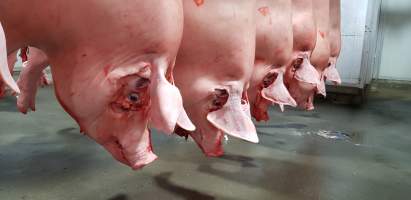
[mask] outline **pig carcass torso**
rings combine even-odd
[[[292,61],[287,65],[286,80],[286,84],[292,96],[296,101],[299,107],[306,109],[313,109],[311,95],[315,91],[319,81],[319,76],[317,72],[310,62],[311,55],[316,45],[317,31],[316,23],[314,13],[313,0],[292,0],[293,10],[292,18],[293,30],[293,56]]]
[[[257,9],[256,56],[253,74],[250,83],[250,87],[248,91],[251,107],[251,112],[254,118],[259,121],[269,119],[267,111],[268,107],[274,103],[280,105],[282,109],[284,105],[296,106],[296,103],[289,93],[283,82],[283,77],[285,72],[285,68],[292,58],[293,44],[292,13],[292,4],[291,0],[257,0]]]
[[[61,0],[49,1],[45,4],[34,1],[15,0],[0,2],[0,19],[7,36],[7,47],[10,52],[25,46],[34,46],[44,51],[49,58],[55,85],[56,95],[64,108],[80,125],[81,129],[89,136],[105,147],[117,160],[134,168],[138,169],[156,159],[151,147],[148,126],[149,121],[162,130],[172,130],[182,111],[181,97],[178,91],[165,77],[171,77],[171,69],[182,37],[183,21],[182,1],[178,0],[126,0],[121,2],[108,0],[75,0],[69,1]],[[19,90],[8,78],[3,69],[2,75],[14,90]],[[32,9],[18,9],[24,6]],[[168,105],[160,98],[167,99]],[[36,18],[27,22],[27,19]]]
[[[190,118],[197,128],[195,132],[185,132],[177,129],[176,133],[180,135],[190,135],[207,156],[218,156],[223,153],[221,141],[224,133],[250,141],[257,142],[256,131],[247,110],[247,99],[245,91],[247,84],[252,72],[255,48],[255,14],[256,6],[254,0],[229,0],[221,1],[215,0],[203,1],[183,0],[185,21],[184,28],[184,34],[180,50],[177,57],[175,72],[176,85],[181,89],[185,107]]]

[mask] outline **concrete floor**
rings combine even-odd
[[[290,110],[284,113],[277,112],[278,108],[272,108],[270,122],[257,125],[261,142],[258,146],[230,138],[225,144],[226,156],[219,158],[207,158],[202,155],[194,143],[174,137],[167,137],[154,132],[153,137],[155,151],[161,158],[141,171],[133,171],[113,160],[109,154],[94,142],[80,134],[77,126],[60,107],[54,98],[52,88],[40,89],[38,100],[38,111],[25,116],[17,113],[13,98],[7,98],[0,102],[0,199],[9,200],[19,199],[28,200],[62,199],[101,200],[166,199],[262,199],[307,200],[315,199],[328,200],[397,200],[411,199],[411,90],[402,88],[380,88],[377,92],[373,92],[367,104],[361,107],[355,107],[321,102],[317,103],[317,110],[313,112]]]

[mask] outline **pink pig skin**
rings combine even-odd
[[[35,112],[35,99],[37,92],[38,86],[41,86],[45,75],[43,71],[49,64],[47,55],[39,49],[33,47],[29,47],[29,52],[27,55],[27,61],[23,62],[24,67],[21,72],[17,83],[21,91],[21,92],[17,99],[17,106],[20,112],[25,114],[28,112],[28,108]],[[23,59],[26,56],[22,56]]]
[[[292,14],[292,4],[291,0],[257,0],[257,10],[256,55],[253,74],[251,79],[248,94],[250,98],[251,110],[252,116],[258,121],[267,120],[269,119],[267,111],[268,107],[274,103],[279,105],[283,111],[285,105],[296,106],[296,102],[291,96],[284,84],[283,79],[285,71],[285,65],[289,63],[292,57],[293,43]]]
[[[341,84],[341,80],[340,76],[336,67],[336,63],[340,54],[341,48],[341,7],[340,0],[330,0],[330,30],[329,34],[330,48],[330,52],[329,67],[327,67],[324,73],[325,79],[331,81],[335,84]]]
[[[315,8],[314,12],[316,20],[317,28],[317,37],[316,46],[312,54],[311,58],[311,62],[315,67],[320,77],[319,83],[317,89],[317,93],[321,94],[326,97],[325,85],[324,72],[327,67],[328,67],[329,63],[330,53],[330,40],[329,36],[330,26],[330,0],[313,0]]]
[[[312,65],[310,61],[311,55],[315,47],[317,38],[317,29],[314,12],[313,0],[292,0],[293,12],[292,18],[294,43],[293,48],[293,56],[291,61],[287,66],[285,81],[288,89],[292,96],[296,101],[299,107],[310,110],[314,108],[310,102],[310,96],[314,93],[319,82],[319,75],[316,70]]]
[[[181,0],[125,0],[121,1],[103,0],[56,0],[41,4],[36,1],[14,0],[0,2],[0,18],[7,37],[7,47],[10,52],[26,46],[33,46],[45,52],[52,67],[56,96],[63,107],[79,124],[82,130],[90,137],[103,146],[118,160],[134,169],[138,169],[158,158],[152,151],[149,131],[147,127],[149,122],[160,129],[171,132],[178,120],[185,122],[183,111],[180,95],[174,86],[163,77],[171,77],[172,68],[181,41],[183,28],[183,9]],[[17,92],[18,88],[1,66],[1,74],[11,88]],[[174,92],[169,98],[161,93],[164,88],[175,88]],[[4,39],[2,39],[0,49],[1,54],[5,51]],[[2,55],[0,66],[5,63]],[[191,129],[190,124],[181,123]],[[24,6],[31,9],[18,9]],[[161,98],[168,99],[167,104]],[[168,116],[171,111],[173,115]]]
[[[255,49],[255,35],[256,27],[255,20],[256,2],[252,0],[206,0],[200,4],[192,0],[183,0],[185,17],[184,28],[184,34],[181,47],[177,58],[175,70],[175,80],[182,93],[184,105],[190,118],[196,126],[196,131],[192,132],[181,131],[178,127],[175,132],[182,136],[191,136],[207,156],[219,156],[223,154],[222,141],[224,132],[230,135],[253,142],[258,142],[256,131],[249,115],[249,108],[247,96],[244,91],[251,76]]]

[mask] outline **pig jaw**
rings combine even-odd
[[[201,130],[190,133],[190,135],[194,140],[205,155],[209,157],[219,157],[223,155],[224,151],[222,145],[222,139],[224,134],[222,131],[215,128],[210,124],[210,130],[208,131],[201,131]]]

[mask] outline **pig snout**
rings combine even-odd
[[[121,135],[117,137],[111,137],[109,142],[101,143],[112,155],[115,159],[124,164],[130,167],[134,170],[137,170],[142,168],[150,163],[154,161],[158,158],[153,152],[151,144],[150,133],[147,129],[141,136],[134,134],[127,134]]]
[[[144,133],[139,137],[133,134],[120,136],[118,140],[122,148],[123,156],[128,160],[129,166],[136,170],[141,168],[157,159],[157,156],[153,152],[152,148],[150,132],[146,129]]]

